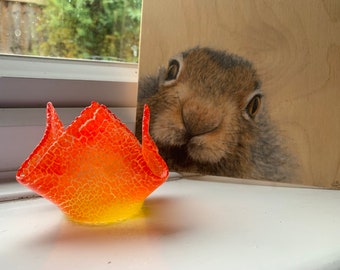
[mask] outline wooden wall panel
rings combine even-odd
[[[181,51],[197,45],[227,50],[245,57],[253,62],[260,75],[269,106],[269,112],[294,152],[300,164],[299,173],[295,179],[296,183],[301,184],[340,188],[340,1],[336,0],[228,0],[143,0],[143,8],[140,59],[140,76],[155,73],[160,65],[166,65],[168,58]]]

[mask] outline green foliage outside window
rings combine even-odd
[[[137,62],[138,58],[138,53],[141,7],[141,0],[46,0],[46,4],[42,10],[42,14],[39,20],[37,30],[39,37],[39,44],[36,49],[39,55],[45,56],[75,58],[126,61],[133,62]]]

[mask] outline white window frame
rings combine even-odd
[[[98,61],[59,59],[39,57],[8,55],[1,54],[0,59],[0,183],[10,182],[14,183],[16,170],[41,139],[45,125],[45,108],[47,101],[52,101],[64,125],[68,125],[80,112],[83,108],[89,105],[91,101],[95,100],[106,105],[134,132],[134,128],[137,99],[138,63],[126,63]],[[5,194],[1,194],[2,185],[0,189],[0,199]]]
[[[57,58],[53,58],[33,56],[21,56],[5,54],[0,54],[0,77],[25,78],[54,79],[85,80],[112,81],[117,82],[136,82],[138,75],[138,64],[134,63],[127,63],[104,61],[98,61],[75,59]]]

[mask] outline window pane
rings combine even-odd
[[[26,55],[32,55],[52,57],[73,58],[131,62],[137,62],[138,58],[139,33],[140,29],[141,0],[24,0],[18,1],[0,0],[0,53]]]

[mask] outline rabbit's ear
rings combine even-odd
[[[248,96],[247,102],[243,114],[244,118],[248,120],[254,119],[257,114],[260,110],[261,106],[261,100],[263,95],[259,89],[257,90],[256,90]]]
[[[176,56],[169,61],[168,67],[165,75],[164,86],[169,86],[175,83],[177,80],[182,70],[183,66],[183,58],[182,54],[180,54]]]

